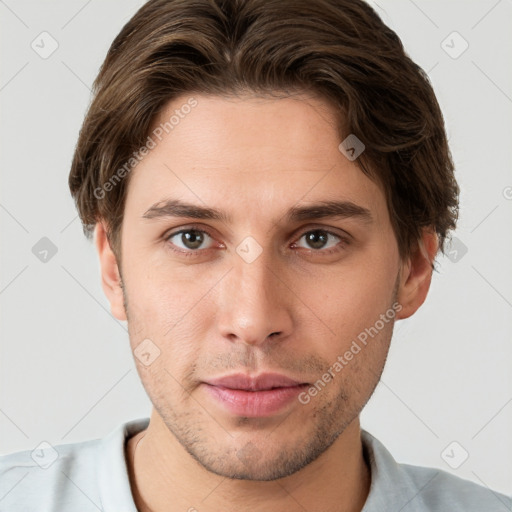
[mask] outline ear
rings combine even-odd
[[[413,248],[409,257],[402,263],[400,283],[397,299],[403,308],[397,314],[396,319],[404,319],[409,317],[416,312],[425,300],[430,287],[433,269],[433,263],[439,247],[437,234],[430,229],[425,228],[422,232],[421,238]]]
[[[121,285],[121,278],[116,257],[112,250],[108,240],[105,228],[102,222],[97,222],[95,229],[95,243],[99,257],[102,285],[103,290],[110,303],[111,311],[114,317],[122,321],[127,320],[126,312],[124,307],[123,292]]]

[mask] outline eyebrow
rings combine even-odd
[[[320,202],[310,205],[292,207],[286,212],[285,217],[288,222],[294,222],[334,217],[343,218],[355,218],[367,224],[371,224],[373,220],[370,210],[354,203],[350,201],[320,201]],[[230,221],[230,217],[226,212],[213,208],[188,203],[175,199],[170,199],[154,203],[142,216],[142,218],[149,219],[154,219],[180,217],[184,217],[197,219],[218,220],[226,223]]]

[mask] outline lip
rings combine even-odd
[[[250,376],[246,374],[239,373],[212,379],[206,380],[205,383],[215,386],[219,386],[232,389],[251,391],[258,391],[269,390],[273,388],[291,387],[306,383],[298,381],[277,373],[263,373],[257,376]]]
[[[211,379],[203,382],[205,389],[214,400],[223,408],[235,415],[247,417],[266,417],[278,412],[293,401],[309,384],[298,381],[277,373],[265,373],[257,376],[251,376],[244,374],[237,374]]]

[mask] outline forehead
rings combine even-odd
[[[322,99],[306,95],[282,98],[242,97],[224,97],[195,94],[181,96],[168,103],[154,123],[150,136],[154,142],[154,146],[133,171],[128,189],[127,208],[135,208],[140,216],[154,203],[171,197],[226,210],[242,209],[246,215],[262,216],[271,208],[281,209],[302,202],[337,200],[352,201],[372,210],[377,218],[387,213],[383,194],[379,186],[367,177],[354,162],[347,159],[338,149],[340,142],[339,120],[330,104]]]

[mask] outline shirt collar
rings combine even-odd
[[[103,512],[138,512],[133,499],[130,483],[126,457],[125,445],[128,439],[149,426],[149,418],[140,418],[120,425],[117,429],[101,440],[99,447],[99,457],[100,463],[98,469],[98,484],[100,492],[101,506]]]
[[[430,469],[417,473],[413,478],[406,465],[397,463],[391,454],[382,443],[367,431],[361,428],[361,435],[364,456],[370,465],[371,475],[371,481],[370,490],[362,512],[379,512],[383,510],[410,512],[417,510],[422,510],[423,498],[420,493],[438,475],[439,471]]]

